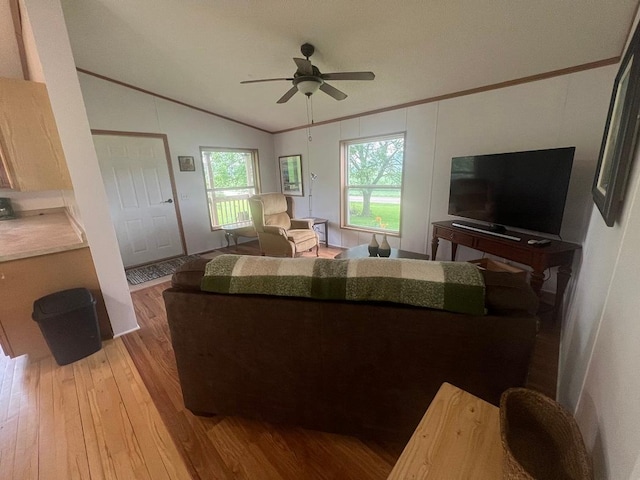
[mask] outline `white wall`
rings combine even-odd
[[[635,464],[640,460],[640,379],[637,371],[640,364],[640,296],[638,292],[638,273],[640,269],[638,250],[640,243],[640,155],[636,154],[635,167],[630,183],[621,222],[612,228],[606,227],[602,218],[595,207],[584,252],[592,252],[594,266],[587,272],[584,268],[578,281],[576,298],[569,311],[572,322],[568,325],[563,339],[560,372],[560,400],[570,406],[575,406],[576,416],[588,447],[593,453],[598,478],[625,479],[638,479],[632,475]]]
[[[340,219],[340,197],[339,140],[366,137],[391,133],[406,132],[405,157],[407,172],[405,176],[405,205],[402,222],[403,238],[388,238],[392,246],[414,251],[425,251],[428,216],[424,214],[428,209],[429,198],[423,185],[419,182],[412,182],[409,176],[416,175],[428,180],[432,165],[421,152],[433,150],[433,137],[436,115],[436,105],[432,104],[409,109],[400,109],[373,116],[368,116],[314,127],[311,131],[312,141],[308,141],[306,129],[275,135],[275,149],[278,156],[297,154],[302,154],[305,189],[305,197],[294,197],[296,217],[309,216],[309,200],[310,172],[316,173],[318,177],[313,183],[312,215],[329,219],[329,244],[347,247],[369,242],[371,234],[339,229]]]
[[[266,192],[275,191],[278,184],[278,173],[274,159],[272,134],[248,127],[100,79],[93,76],[80,73],[79,77],[91,129],[134,132],[159,133],[167,135],[177,192],[176,200],[182,219],[188,254],[203,252],[227,245],[222,231],[211,232],[201,162],[196,161],[196,172],[180,172],[177,163],[177,157],[187,155],[200,159],[200,147],[258,148],[262,189]]]
[[[606,226],[597,208],[593,207],[583,251],[583,264],[569,307],[562,337],[559,379],[559,400],[574,410],[588,448],[593,454],[597,478],[640,479],[640,378],[637,372],[640,361],[640,333],[638,284],[640,232],[640,151],[636,151],[625,200],[616,224],[610,228]]]
[[[340,193],[339,140],[406,131],[406,142],[402,231],[400,239],[391,239],[392,246],[430,254],[430,222],[452,218],[447,215],[449,189],[450,161],[453,156],[572,146],[577,147],[561,235],[565,240],[581,243],[585,236],[591,205],[590,189],[599,151],[601,135],[609,101],[609,89],[617,68],[610,66],[540,81],[358,118],[312,128],[312,141],[308,143],[306,129],[275,135],[275,156],[302,153],[306,185],[310,182],[308,174],[312,171],[320,176],[314,183],[312,214],[330,219],[330,244],[348,246],[368,241],[370,236],[339,229],[339,197]],[[308,197],[296,199],[297,214],[308,215]],[[458,259],[476,259],[480,253],[461,247],[458,252]],[[450,259],[449,242],[439,242],[438,259]],[[555,287],[555,276],[551,275],[544,288],[553,291]]]
[[[81,215],[104,300],[115,335],[123,334],[138,327],[113,227],[110,220],[106,197],[85,111],[60,3],[56,0],[22,0],[21,4],[25,31],[25,48],[31,64],[37,65],[39,74],[46,83],[53,111],[72,182],[78,210]],[[64,201],[74,199],[73,195],[67,194]]]

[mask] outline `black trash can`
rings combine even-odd
[[[32,317],[38,324],[49,347],[58,365],[66,365],[96,352],[101,349],[101,340],[95,305],[95,300],[89,290],[85,288],[74,288],[47,295],[35,301]]]

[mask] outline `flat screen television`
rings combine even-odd
[[[450,191],[448,214],[488,222],[487,229],[499,232],[507,226],[556,235],[560,233],[573,160],[575,147],[459,157],[452,157]]]

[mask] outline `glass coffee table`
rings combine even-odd
[[[348,259],[365,258],[370,257],[368,250],[368,245],[365,244],[350,248],[342,252],[335,257],[337,259]],[[393,248],[392,247],[390,256],[385,258],[399,258],[414,259],[429,260],[429,255],[401,250]]]

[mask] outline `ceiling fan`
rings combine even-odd
[[[277,102],[281,104],[286,102],[298,91],[309,97],[319,89],[337,100],[343,100],[348,97],[345,93],[326,83],[326,80],[373,80],[376,76],[371,72],[343,72],[322,74],[317,67],[313,65],[309,59],[313,54],[315,50],[314,46],[308,43],[301,45],[301,52],[307,59],[292,58],[298,67],[292,78],[278,78],[254,80],[242,81],[241,84],[244,84],[284,80],[293,82],[293,87],[284,94]]]

